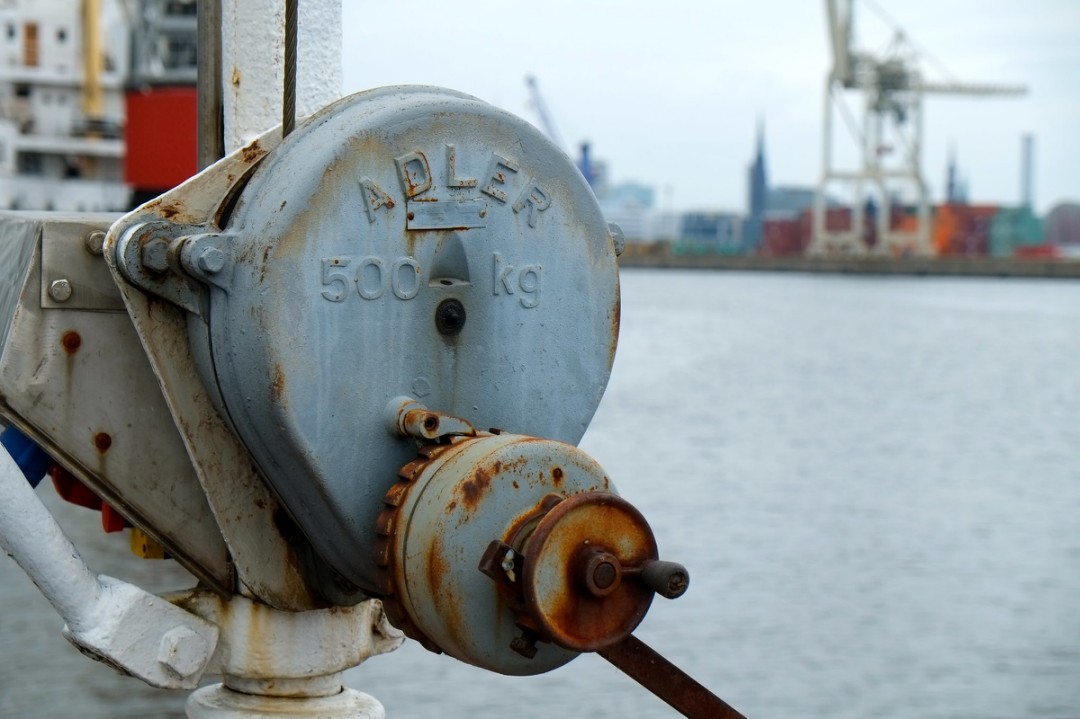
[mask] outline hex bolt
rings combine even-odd
[[[95,230],[87,234],[85,238],[85,245],[88,252],[93,255],[103,255],[103,246],[106,235],[105,231]]]
[[[152,272],[158,274],[166,272],[169,268],[167,256],[169,244],[164,238],[152,238],[143,245],[141,252],[141,263],[143,267]]]
[[[200,251],[197,260],[197,265],[199,269],[208,274],[215,274],[219,272],[224,268],[226,260],[225,254],[220,249],[213,247],[207,247]]]
[[[207,646],[205,641],[194,631],[187,627],[178,626],[169,630],[163,635],[159,644],[157,660],[162,666],[180,678],[187,678],[199,671],[205,664],[207,657]]]
[[[57,279],[51,283],[48,292],[50,297],[55,301],[61,303],[66,302],[72,295],[73,289],[68,279]]]

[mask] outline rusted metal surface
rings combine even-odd
[[[207,672],[255,680],[282,680],[326,677],[359,664],[373,656],[393,651],[405,640],[402,634],[387,622],[382,605],[378,600],[370,600],[348,607],[338,607],[297,612],[281,611],[238,595],[225,599],[210,592],[193,590],[168,596],[170,601],[217,626],[221,632],[218,647],[207,668]]]
[[[658,551],[652,532],[641,513],[619,496],[605,492],[590,492],[575,495],[558,504],[541,520],[525,545],[522,582],[528,613],[537,623],[542,637],[574,651],[594,651],[619,641],[629,635],[645,616],[654,594],[649,586],[628,574],[639,572],[644,563],[657,559]]]
[[[746,719],[743,715],[631,634],[620,642],[599,650],[597,653],[689,719]]]
[[[10,329],[0,364],[0,413],[46,450],[59,463],[136,526],[146,532],[195,575],[219,591],[228,592],[236,585],[227,549],[164,402],[155,377],[126,313],[108,310],[123,305],[102,255],[88,252],[85,237],[107,227],[113,216],[22,214],[14,218],[0,214],[0,245],[13,240],[7,228],[36,227],[39,240],[19,275],[24,278],[17,306],[8,320]],[[69,277],[74,291],[69,301],[58,305],[42,298],[42,281],[49,279],[43,264],[51,256],[53,276],[63,273]]]
[[[447,443],[423,447],[422,455],[402,468],[399,480],[385,496],[386,507],[376,522],[378,542],[375,557],[387,611],[397,626],[430,649],[443,651],[463,661],[505,674],[538,674],[570,661],[578,654],[547,641],[530,645],[536,652],[529,658],[511,646],[528,616],[520,590],[520,561],[517,554],[543,516],[566,497],[583,492],[608,492],[611,488],[603,469],[577,448],[562,443],[510,434],[481,434],[477,437],[454,437]],[[487,561],[504,581],[493,581],[477,569],[495,539],[505,547],[502,556]]]

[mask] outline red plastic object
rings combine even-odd
[[[120,513],[105,502],[75,477],[59,465],[53,465],[48,471],[58,495],[65,500],[74,504],[101,512],[103,530],[107,533],[119,532],[130,525]]]
[[[137,191],[159,192],[175,187],[195,174],[197,169],[197,95],[195,86],[167,86],[133,89],[126,92],[126,109],[124,179]]]

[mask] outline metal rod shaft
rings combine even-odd
[[[221,38],[221,0],[200,0],[197,4],[197,41],[198,51],[197,74],[197,166],[200,171],[224,156],[224,134],[223,101],[221,70],[222,65]]]
[[[689,719],[746,719],[745,717],[636,637],[630,634],[626,639],[596,652],[601,656]]]
[[[285,0],[285,12],[284,35],[285,40],[283,104],[282,137],[287,136],[295,128],[296,110],[297,39],[298,33],[298,8],[299,0]]]

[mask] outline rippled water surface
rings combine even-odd
[[[641,508],[654,527],[663,554],[691,569],[691,591],[678,601],[657,600],[637,634],[749,716],[765,718],[1080,718],[1080,283],[983,279],[877,278],[624,270],[622,339],[609,391],[582,446],[604,465],[624,496]],[[348,684],[381,698],[390,717],[669,717],[675,714],[596,656],[584,656],[548,675],[525,679],[494,676],[409,645],[347,673]],[[184,695],[158,692],[83,658],[59,636],[60,621],[13,562],[0,556],[0,717],[182,717]],[[161,590],[191,584],[175,566],[131,559],[122,538],[100,535],[96,514],[59,503],[45,484],[38,492],[62,520],[94,569]]]

